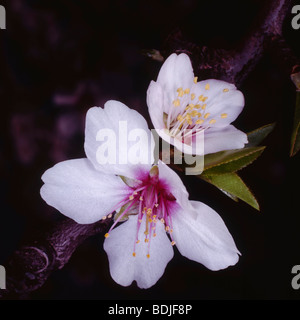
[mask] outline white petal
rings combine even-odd
[[[218,270],[226,268],[231,265],[235,265],[239,258],[239,252],[232,237],[220,216],[211,208],[200,202],[192,201],[193,208],[196,213],[196,219],[194,219],[190,212],[182,210],[177,212],[172,216],[173,226],[173,237],[176,242],[177,248],[183,256],[200,263],[212,270]]]
[[[225,150],[230,150],[243,148],[246,143],[248,142],[247,135],[233,126],[231,125],[224,128],[210,128],[205,131],[204,136],[204,150],[205,154],[213,153]]]
[[[41,189],[41,195],[44,200],[63,214],[81,224],[86,224],[93,223],[99,220],[104,216],[110,213],[115,205],[116,205],[128,195],[130,191],[118,176],[103,174],[95,169],[88,159],[77,159],[62,162],[47,170],[42,177],[44,184]]]
[[[148,288],[154,285],[160,278],[163,274],[166,266],[173,256],[173,249],[169,240],[164,230],[164,226],[159,220],[156,225],[156,232],[157,236],[151,238],[150,247],[150,258],[147,258],[148,250],[148,243],[144,242],[145,221],[142,222],[139,232],[140,243],[136,244],[136,257],[133,257],[134,244],[136,239],[137,221],[137,216],[130,216],[129,220],[118,227],[111,232],[109,237],[104,240],[104,248],[108,256],[111,276],[119,284],[123,286],[128,286],[135,280],[139,288]]]
[[[153,157],[154,143],[153,138],[146,121],[138,112],[117,101],[107,101],[103,109],[99,107],[94,107],[89,110],[86,117],[85,144],[84,146],[86,154],[89,159],[97,169],[106,173],[110,173],[135,178],[137,173],[144,170],[148,171],[153,162]],[[105,151],[108,146],[109,150]]]
[[[182,207],[191,208],[191,204],[189,200],[188,199],[189,195],[182,181],[175,171],[174,171],[161,161],[160,160],[158,164],[159,172],[159,177],[160,181],[166,182],[166,186],[168,186],[170,191],[176,199],[178,204]]]
[[[180,54],[178,55],[174,53],[169,56],[164,63],[161,68],[158,76],[157,81],[161,86],[164,92],[164,104],[172,108],[172,102],[177,94],[177,89],[181,87],[184,89],[191,88],[193,83],[194,75],[192,65],[189,57],[185,54]]]
[[[245,103],[243,95],[241,91],[237,90],[234,84],[231,84],[224,81],[212,79],[208,79],[200,82],[195,85],[191,89],[197,98],[202,95],[208,99],[204,102],[200,102],[201,105],[206,104],[205,112],[203,110],[203,114],[210,114],[205,120],[203,127],[224,127],[233,122],[238,116],[242,111]],[[209,123],[212,119],[215,120],[213,124]]]
[[[168,109],[164,111],[163,99],[164,101],[163,92],[161,86],[157,83],[153,81],[152,80],[147,91],[147,103],[149,112],[153,126],[157,129],[163,129],[165,126],[163,119],[163,114],[164,112],[168,112]]]

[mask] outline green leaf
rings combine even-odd
[[[247,132],[248,140],[248,144],[244,147],[253,147],[258,145],[272,132],[275,127],[276,123],[271,123],[256,129],[248,133]]]
[[[250,190],[239,176],[235,173],[227,173],[227,174],[207,176],[199,176],[199,177],[215,186],[233,199],[237,201],[237,198],[242,200],[254,208],[259,210],[259,205],[253,194],[252,194]]]
[[[291,145],[290,156],[294,156],[300,149],[300,91],[297,91],[296,104],[295,110],[294,121],[293,129],[291,139]]]
[[[264,151],[265,147],[254,147],[252,148],[242,149],[243,152],[239,152],[233,153],[224,157],[222,161],[218,164],[214,164],[208,168],[205,168],[203,174],[208,176],[211,175],[218,175],[222,174],[235,172],[242,169],[250,164],[260,156],[263,151]]]
[[[266,147],[249,147],[251,148],[246,148],[234,150],[223,151],[212,154],[209,154],[204,157],[204,169],[203,174],[207,175],[228,173],[237,171],[243,168],[253,162],[263,151]]]

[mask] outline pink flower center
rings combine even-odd
[[[146,243],[148,243],[148,250],[147,257],[150,258],[150,247],[151,239],[156,236],[156,225],[159,220],[164,224],[165,231],[169,233],[171,240],[171,244],[175,245],[172,235],[173,229],[171,213],[176,205],[176,199],[171,193],[167,184],[158,177],[158,167],[152,167],[157,169],[157,174],[151,175],[151,170],[136,188],[132,188],[132,194],[125,198],[117,205],[121,206],[124,210],[115,221],[108,232],[105,235],[106,239],[112,230],[122,219],[126,214],[128,215],[133,210],[137,212],[138,216],[135,241],[133,249],[133,256],[136,257],[136,245],[142,240]],[[144,239],[139,239],[139,231],[144,218],[145,221]]]

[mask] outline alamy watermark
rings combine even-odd
[[[0,290],[2,289],[6,289],[6,272],[5,268],[1,265],[0,266]]]
[[[296,5],[294,6],[293,6],[292,10],[292,14],[296,14],[293,18],[291,22],[292,28],[296,30],[300,29],[300,5]]]
[[[127,125],[127,121],[119,121],[117,131],[107,128],[99,130],[95,136],[98,146],[96,153],[96,160],[101,165],[123,165],[152,164],[160,158],[166,164],[184,165],[186,175],[198,175],[202,173],[204,166],[204,131],[185,130],[181,136],[174,137],[165,133],[164,129],[160,130],[156,130],[152,129],[151,132],[138,128],[128,130]],[[163,136],[160,146],[159,136]],[[171,145],[175,145],[175,148],[171,148]]]
[[[0,29],[6,29],[6,11],[4,7],[5,6],[0,5]]]
[[[293,289],[298,290],[300,287],[300,265],[294,265],[292,268],[291,273],[296,275],[292,278],[291,285]]]

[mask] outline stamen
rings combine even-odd
[[[204,119],[207,119],[210,115],[210,113],[206,113],[204,116]]]
[[[177,92],[183,91],[183,88],[181,87],[177,89]]]
[[[229,90],[230,89],[227,88],[223,89],[223,92],[228,92]]]
[[[173,101],[173,105],[176,107],[180,106],[180,101],[181,100],[177,99]]]
[[[166,226],[165,230],[168,231],[170,230],[170,227],[168,226]]]
[[[110,214],[106,217],[111,218],[112,216],[112,214]]]
[[[196,120],[195,124],[196,122],[196,124],[200,124],[200,125],[204,123],[204,121],[205,120],[200,119]]]
[[[196,85],[198,78],[198,77],[194,77],[194,82]]]
[[[172,241],[171,244],[173,246],[177,243],[174,241]]]
[[[141,201],[143,201],[143,197],[141,195],[139,199]]]
[[[108,217],[104,216],[103,215],[102,220],[104,220]]]
[[[221,118],[227,118],[228,114],[226,113],[222,113],[221,116]]]
[[[133,257],[136,257],[136,253],[134,252],[132,253]]]
[[[150,258],[150,254],[147,254],[147,258]]]
[[[195,98],[195,94],[193,92],[191,95],[191,100],[194,100]]]
[[[144,243],[146,243],[150,242],[149,241],[148,237],[147,239],[146,237],[144,241],[146,242]]]
[[[209,90],[210,89],[210,85],[208,84],[205,85],[205,90]]]
[[[108,238],[109,237],[109,233],[107,233],[103,236],[106,238]]]
[[[134,196],[132,194],[130,197],[129,195],[129,200],[133,200],[134,198]]]
[[[217,122],[216,121],[215,119],[211,119],[209,122],[209,124],[213,124]]]
[[[184,90],[185,95],[186,94],[189,94],[190,93],[190,89],[188,88]]]
[[[140,243],[140,240],[136,240],[136,244]]]

